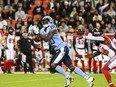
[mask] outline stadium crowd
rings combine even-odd
[[[42,28],[42,24],[41,21],[44,16],[47,15],[51,16],[54,20],[54,22],[57,26],[59,30],[59,32],[62,38],[67,44],[71,51],[70,50],[70,55],[74,64],[79,67],[84,71],[84,70],[89,69],[89,72],[93,71],[95,73],[101,73],[101,69],[103,62],[103,61],[96,58],[92,60],[93,59],[86,59],[85,57],[84,63],[79,58],[79,62],[75,57],[75,53],[73,49],[73,39],[78,30],[79,29],[80,29],[85,33],[91,33],[92,35],[99,36],[103,34],[108,34],[114,42],[116,46],[116,40],[114,40],[114,38],[116,39],[116,37],[114,37],[114,33],[116,32],[116,1],[114,0],[1,0],[0,3],[1,3],[0,12],[0,37],[1,39],[4,35],[6,37],[4,40],[0,41],[0,64],[1,72],[3,71],[5,74],[8,69],[8,73],[9,73],[13,72],[10,70],[17,71],[24,71],[23,66],[24,66],[23,62],[25,61],[20,49],[20,44],[19,42],[25,32],[29,33],[28,34],[28,37],[33,40],[35,46],[31,46],[32,52],[32,57],[33,59],[32,64],[35,72],[36,71],[47,71],[50,66],[49,66],[51,58],[54,56],[53,48],[52,50],[51,46],[50,48],[48,43],[43,41],[37,42],[36,43],[35,37],[36,33]],[[87,43],[84,49],[86,49],[86,53],[91,52],[93,51],[91,45],[92,44],[90,41],[90,48],[88,43]],[[9,49],[13,50],[13,58],[7,58],[8,53],[7,52],[8,48]],[[69,71],[68,70],[68,69],[64,66],[65,70]],[[89,43],[89,41],[86,42]],[[100,68],[97,67],[99,66]]]

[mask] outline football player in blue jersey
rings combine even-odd
[[[40,39],[45,41],[48,42],[49,42],[50,46],[53,47],[53,48],[56,52],[56,54],[52,60],[51,63],[52,70],[53,69],[55,70],[67,78],[66,85],[65,83],[64,87],[69,87],[69,86],[74,79],[72,76],[68,75],[60,65],[63,62],[70,70],[75,72],[77,74],[81,76],[86,79],[86,80],[89,84],[89,87],[93,87],[93,84],[94,78],[89,76],[82,71],[82,70],[77,67],[73,66],[72,61],[68,54],[69,52],[69,50],[64,41],[63,41],[58,33],[58,29],[54,23],[52,18],[49,16],[44,16],[42,20],[42,24],[43,26],[39,33],[37,37],[38,37],[39,41]]]

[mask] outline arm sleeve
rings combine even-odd
[[[99,41],[103,41],[106,40],[102,37],[89,36],[87,36],[86,39],[91,40]]]

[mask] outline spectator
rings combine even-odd
[[[94,28],[92,24],[89,24],[88,29],[88,30],[91,34]]]
[[[15,20],[15,12],[12,6],[11,7],[10,5],[9,10],[6,15],[6,19],[13,20]]]
[[[3,31],[3,35],[8,36],[8,29],[6,28],[9,28],[5,25],[4,24],[2,31]]]
[[[99,16],[98,10],[95,10],[95,15],[93,17],[93,21],[95,21],[97,17],[98,21],[100,21],[102,20],[102,16],[100,14]]]
[[[92,8],[92,4],[91,0],[86,0],[85,3],[85,5],[84,6],[86,11],[89,12],[90,12]]]
[[[15,16],[15,20],[19,19],[17,18],[25,19],[26,18],[26,14],[25,13],[20,6],[19,8],[18,6],[18,11],[16,11]]]
[[[34,3],[34,0],[26,0],[25,2],[24,0],[24,4],[23,8],[24,6],[24,10],[27,14],[29,9],[30,10]]]
[[[66,41],[66,33],[62,31],[64,30],[60,28],[59,29],[59,33],[61,37],[63,40],[64,41]]]
[[[103,16],[102,15],[103,20],[105,23],[106,24],[112,23],[111,22],[111,18],[107,13],[107,11],[104,11]]]
[[[103,0],[101,0],[97,3],[96,8],[98,11],[99,14],[100,12],[99,8],[103,6],[104,4],[103,5]]]
[[[14,3],[12,5],[14,10],[17,11],[18,9],[19,4],[19,0],[14,0]]]
[[[5,19],[4,21],[0,15],[0,29],[2,29],[4,25],[7,25],[7,23]]]
[[[111,24],[111,30],[112,30],[116,32],[116,20],[114,19],[112,19]]]
[[[59,28],[63,30],[63,32],[67,33],[69,30],[69,29],[66,23],[65,24],[65,20],[62,20],[61,22],[61,26]]]
[[[22,37],[19,41],[19,48],[22,56],[22,60],[24,64],[24,72],[27,73],[27,63],[29,63],[29,69],[30,73],[34,73],[32,63],[32,51],[31,46],[32,44],[35,48],[35,46],[32,40],[28,38],[28,34],[25,30],[22,34]],[[28,50],[28,51],[27,52],[27,50]]]
[[[96,23],[96,27],[93,29],[92,33],[95,33],[93,34],[94,36],[101,35],[103,34],[100,24],[101,23]]]
[[[51,0],[48,4],[48,10],[51,9],[55,8],[54,7],[54,2]]]
[[[96,8],[96,7],[99,2],[99,0],[93,0],[92,3],[92,7],[93,9]]]
[[[18,18],[17,21],[17,23],[21,24],[23,27],[24,23],[24,22],[22,18]]]
[[[107,9],[107,8],[109,4],[108,2],[107,4],[105,4],[99,8],[100,14],[101,15],[102,15],[104,10]]]
[[[61,7],[60,3],[56,3],[55,6],[55,11],[57,15],[60,15],[62,11],[62,5]]]
[[[39,27],[37,25],[37,21],[33,21],[35,22],[29,26],[28,33],[30,35],[34,35],[35,33],[38,34],[39,32]]]
[[[75,27],[73,28],[78,29],[78,27],[81,23],[81,21],[77,20],[75,22]]]
[[[112,1],[110,4],[110,8],[111,6],[116,12],[116,4],[115,6],[116,1]]]
[[[104,33],[114,33],[115,31],[111,28],[111,24],[106,24],[105,27],[106,25],[106,30],[105,28]]]
[[[70,14],[70,18],[74,18],[74,16],[77,12],[77,11],[76,7],[73,7],[73,9],[71,13]]]
[[[56,8],[52,8],[52,13],[51,11],[50,15],[54,20],[56,16],[57,15],[55,9]]]
[[[88,26],[88,24],[92,23],[92,19],[93,17],[91,13],[89,12],[87,12],[87,14],[85,18],[84,17],[85,20],[85,22]]]
[[[18,22],[15,26],[15,31],[16,39],[19,40],[21,35],[21,24],[19,23]]]
[[[40,15],[44,16],[44,9],[40,2],[38,1],[36,4],[36,6],[33,10],[33,15]]]
[[[58,27],[61,23],[60,20],[60,16],[58,15],[56,15],[54,22]]]
[[[74,19],[76,21],[81,21],[82,19],[82,18],[79,14],[75,14]]]
[[[100,24],[101,24],[101,29],[104,30],[105,30],[106,26],[105,28],[105,24],[103,20],[102,20]]]
[[[116,13],[112,7],[110,5],[110,8],[107,12],[108,15],[112,18],[116,16]]]
[[[64,7],[63,7],[66,11],[66,16],[69,16],[71,12],[72,8],[71,10],[71,5],[70,7],[68,1],[65,1],[64,3]]]
[[[80,7],[83,6],[84,6],[84,0],[79,0],[78,2]]]
[[[62,12],[60,15],[60,18],[65,18],[67,16],[66,11],[65,7],[64,9],[63,7]]]
[[[4,12],[2,11],[2,7],[0,7],[0,17],[1,15],[2,19],[5,19],[6,18]]]

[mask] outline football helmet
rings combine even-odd
[[[51,24],[54,24],[53,19],[49,16],[44,16],[42,20],[42,23],[43,27],[47,27]]]
[[[92,31],[93,36],[101,36],[101,32],[99,31],[97,30],[99,29],[94,28]]]
[[[78,34],[79,36],[84,34],[84,30],[83,30],[79,28],[77,32],[77,36]]]
[[[15,30],[11,27],[8,28],[8,33],[12,35],[14,31]]]

